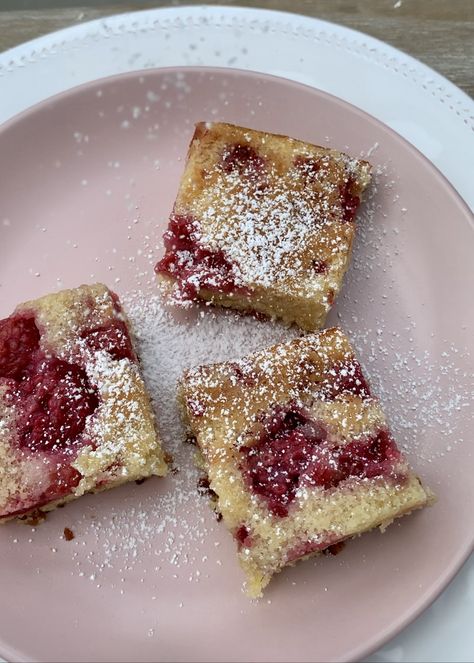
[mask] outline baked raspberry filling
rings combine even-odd
[[[91,387],[87,375],[82,367],[45,354],[39,347],[40,333],[32,315],[16,314],[0,322],[0,378],[9,378],[9,388],[5,396],[6,403],[14,405],[17,413],[17,430],[19,447],[37,451],[54,451],[65,447],[67,443],[77,439],[84,430],[86,418],[96,409],[99,403],[96,390]]]
[[[309,418],[302,409],[293,403],[286,406],[276,406],[273,411],[262,423],[263,429],[255,445],[239,447],[242,457],[242,469],[253,491],[265,499],[271,512],[277,516],[283,517],[288,515],[288,505],[294,500],[301,476],[307,468],[313,454],[313,450],[326,439],[326,433],[323,427]]]
[[[326,261],[322,260],[313,260],[312,262],[312,266],[314,273],[319,274],[323,274],[327,272],[328,268]]]
[[[321,394],[324,399],[335,399],[338,395],[349,394],[365,399],[371,397],[370,387],[363,374],[362,369],[358,361],[354,358],[347,361],[337,363],[330,369],[328,378],[321,384]]]
[[[252,541],[249,529],[245,525],[241,525],[235,532],[234,536],[238,543],[239,549],[242,547],[251,547]]]
[[[125,358],[135,362],[135,354],[133,350],[131,341],[125,323],[120,320],[116,320],[112,323],[82,332],[82,338],[85,339],[87,346],[94,351],[101,350],[107,351],[113,359],[120,360]]]
[[[237,285],[233,267],[222,251],[205,248],[200,241],[200,232],[199,223],[190,216],[174,215],[170,218],[168,229],[164,234],[165,256],[155,265],[155,273],[168,275],[177,281],[180,300],[196,300],[199,289],[205,289],[212,292],[248,294],[248,289]]]
[[[48,485],[45,491],[34,497],[34,502],[25,506],[25,501],[18,503],[18,510],[14,507],[4,514],[0,513],[0,517],[8,516],[11,517],[19,517],[30,512],[32,508],[39,509],[44,506],[71,493],[78,485],[83,476],[70,465],[71,459],[65,458],[61,460],[61,456],[55,455],[50,462],[50,467],[45,461],[44,470],[45,478],[48,478]]]
[[[360,203],[360,198],[356,195],[352,194],[354,183],[353,179],[350,176],[348,180],[343,188],[341,188],[341,202],[343,210],[343,222],[352,222],[354,219],[358,208]]]
[[[44,464],[44,491],[34,497],[34,504],[18,503],[19,509],[7,515],[19,515],[30,510],[32,505],[38,508],[71,492],[81,480],[81,474],[70,466],[79,446],[90,442],[81,439],[87,417],[93,413],[99,404],[97,392],[90,384],[85,370],[80,366],[46,354],[40,347],[39,343],[41,334],[31,313],[19,313],[0,321],[0,380],[4,380],[7,387],[4,396],[4,404],[15,407],[16,419],[16,443],[19,450],[35,454],[41,454]]]
[[[300,176],[304,178],[310,186],[319,180],[323,181],[327,173],[327,167],[323,160],[299,156],[294,160],[294,164],[297,169]],[[349,176],[347,181],[344,185],[340,186],[340,202],[343,214],[342,219],[343,222],[353,222],[358,208],[360,204],[360,198],[352,193],[356,184],[353,177]]]
[[[84,430],[86,419],[98,406],[99,402],[96,390],[91,387],[86,373],[80,366],[57,359],[40,357],[36,363],[31,362],[29,375],[23,378],[11,391],[9,397],[17,409],[17,429],[20,448],[27,448],[33,451],[59,451],[78,438]]]
[[[352,194],[355,184],[353,177],[349,176],[347,182],[340,187],[340,201],[343,213],[342,222],[353,222],[358,208],[360,204],[360,197]],[[319,178],[323,179],[325,174],[325,165],[323,160],[299,156],[294,160],[294,164],[300,175],[306,179],[309,184],[317,182]]]
[[[206,410],[205,404],[201,400],[193,398],[187,398],[186,403],[193,415],[199,417],[203,416]]]
[[[224,172],[229,173],[234,171],[238,173],[240,177],[253,177],[262,173],[265,168],[265,161],[251,146],[238,143],[227,147],[223,154],[221,165]]]
[[[33,353],[38,349],[39,345],[40,334],[34,320],[34,316],[17,314],[9,317],[0,321],[0,378],[9,378],[17,380],[21,379],[23,373],[27,368]]]
[[[321,171],[323,171],[324,176],[328,170],[323,167],[323,161],[320,159],[298,156],[294,160],[294,166],[297,168],[299,176],[304,178],[308,183],[312,184],[319,180]]]
[[[302,408],[293,402],[285,406],[276,406],[271,414],[262,421],[262,430],[254,445],[239,447],[242,458],[241,468],[252,491],[266,500],[269,509],[275,516],[285,517],[299,487],[316,486],[326,489],[336,488],[341,482],[352,477],[362,478],[387,477],[393,476],[393,468],[400,455],[394,442],[386,430],[380,430],[374,436],[352,441],[344,445],[338,445],[328,439],[327,431]]]
[[[253,386],[255,383],[255,376],[251,370],[243,368],[242,366],[235,362],[229,362],[228,366],[231,370],[233,375],[238,382],[241,382],[247,386]]]

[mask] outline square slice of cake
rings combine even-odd
[[[0,521],[39,514],[84,494],[114,487],[125,482],[154,475],[166,475],[167,467],[156,428],[151,404],[141,374],[128,323],[117,296],[102,284],[58,292],[18,306],[10,317],[0,321]]]
[[[376,527],[383,529],[394,519],[430,503],[434,497],[412,470],[390,434],[380,403],[372,394],[348,340],[340,329],[333,328],[263,350],[238,361],[200,367],[187,372],[179,386],[179,395],[190,431],[195,436],[199,450],[199,464],[207,473],[208,485],[215,498],[215,507],[237,542],[239,559],[247,577],[247,592],[251,597],[259,596],[274,574],[299,559],[319,552],[349,538]]]
[[[337,151],[313,145],[287,137],[221,123],[200,123],[196,127],[168,228],[164,236],[165,254],[155,267],[163,288],[175,302],[202,299],[214,304],[276,317],[310,331],[321,327],[341,287],[344,274],[349,264],[355,229],[355,216],[362,193],[370,181],[370,164]]]

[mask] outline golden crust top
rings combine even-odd
[[[256,287],[278,287],[294,292],[311,290],[310,283],[321,278],[314,264],[315,257],[325,268],[325,273],[339,272],[350,249],[354,232],[354,224],[347,221],[345,206],[349,198],[353,202],[360,197],[370,180],[370,165],[340,152],[282,136],[221,123],[199,123],[189,149],[188,158],[173,213],[194,217],[199,221],[202,244],[224,251],[236,270],[239,283]]]
[[[50,381],[58,371],[65,370],[59,388],[64,390],[67,407],[75,408],[75,391],[78,379],[94,394],[90,400],[98,404],[87,417],[79,440],[73,440],[69,458],[60,444],[51,439],[45,449],[38,443],[24,445],[18,442],[17,417],[25,418],[20,401],[7,399],[13,384],[7,380],[0,384],[0,514],[24,510],[37,499],[47,506],[51,490],[48,483],[57,481],[56,463],[61,462],[61,473],[67,465],[73,468],[65,473],[79,472],[78,479],[70,489],[75,498],[86,492],[155,474],[165,475],[167,468],[149,397],[138,367],[127,319],[115,295],[102,283],[59,292],[19,305],[13,315],[25,318],[32,316],[39,333],[39,375],[32,380],[39,380],[51,361],[56,362],[51,370]],[[124,343],[122,355],[115,356],[113,346],[118,339]],[[48,399],[54,398],[54,389],[39,386],[48,390]],[[82,378],[73,378],[74,370]],[[92,343],[87,340],[92,333]]]
[[[298,559],[377,526],[385,527],[395,518],[432,502],[432,493],[423,487],[390,436],[380,403],[371,394],[349,341],[340,329],[332,328],[265,349],[238,361],[199,367],[186,373],[179,388],[179,395],[190,430],[196,438],[200,453],[200,465],[207,473],[210,488],[216,496],[216,507],[238,543],[240,562],[247,576],[249,595],[258,597],[272,575]]]

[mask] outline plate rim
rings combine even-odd
[[[474,230],[474,213],[467,202],[451,181],[442,172],[422,151],[383,121],[356,105],[336,95],[316,87],[278,75],[266,73],[251,69],[242,69],[235,67],[221,67],[202,65],[181,66],[175,66],[146,68],[129,71],[98,78],[84,82],[52,95],[30,106],[2,122],[0,120],[0,134],[8,130],[18,122],[24,121],[28,116],[40,111],[48,106],[59,102],[63,99],[85,91],[90,88],[106,84],[111,81],[137,77],[144,77],[159,72],[171,74],[177,72],[201,72],[206,73],[215,72],[219,74],[248,76],[257,79],[271,80],[299,88],[305,88],[308,92],[317,94],[346,107],[353,113],[360,115],[369,121],[383,127],[392,137],[412,150],[416,158],[430,166],[444,182],[464,208]]]
[[[29,58],[21,53],[35,46],[41,50],[39,54],[43,57],[57,55],[60,47],[73,40],[113,35],[114,28],[120,32],[134,32],[123,23],[134,17],[140,17],[144,22],[155,17],[150,27],[136,26],[136,30],[152,30],[163,27],[159,22],[159,18],[181,20],[181,15],[187,15],[191,20],[200,19],[197,24],[207,24],[209,17],[221,13],[223,18],[243,18],[247,16],[261,19],[285,21],[289,24],[299,21],[313,28],[319,27],[322,34],[327,30],[332,31],[332,37],[344,40],[344,34],[351,38],[368,51],[374,51],[370,47],[370,42],[381,51],[384,58],[389,61],[397,60],[402,67],[410,65],[422,73],[426,84],[432,88],[434,95],[442,91],[439,86],[440,82],[458,97],[453,103],[468,105],[462,111],[473,127],[472,116],[474,109],[474,100],[465,92],[442,74],[416,58],[378,38],[348,26],[299,13],[256,7],[213,5],[202,4],[198,5],[184,5],[177,7],[157,7],[118,13],[68,26],[32,39],[0,52],[0,76],[4,76],[17,68],[24,67]],[[234,69],[232,65],[223,68]],[[34,47],[30,57],[35,53]],[[97,32],[91,33],[92,28]]]
[[[276,75],[245,69],[209,66],[177,66],[150,68],[119,73],[85,82],[51,96],[25,109],[0,125],[0,137],[14,127],[37,113],[46,111],[49,106],[59,103],[64,99],[75,96],[112,82],[151,76],[158,74],[193,73],[215,74],[230,76],[242,76],[259,80],[263,79],[272,82],[298,88],[305,88],[306,92],[329,100],[364,118],[371,123],[379,126],[401,144],[420,162],[445,184],[450,197],[466,218],[471,230],[474,230],[474,217],[469,206],[456,189],[435,164],[410,142],[385,123],[359,107],[335,95],[310,85]],[[438,578],[433,591],[428,591],[415,602],[415,607],[405,610],[406,614],[400,620],[394,628],[387,627],[378,637],[374,636],[370,645],[364,643],[348,652],[345,656],[334,660],[345,661],[355,661],[372,653],[391,639],[412,622],[435,600],[461,568],[474,549],[474,531],[471,542],[467,541],[465,548],[449,565],[443,574],[442,579]],[[4,650],[4,644],[0,639],[0,654],[7,657],[15,653],[15,660],[32,661],[37,659],[16,656],[16,649],[9,647]]]

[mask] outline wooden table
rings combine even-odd
[[[364,32],[380,39],[419,59],[445,76],[470,95],[474,97],[474,0],[240,0],[236,2],[229,0],[208,0],[207,4],[254,6],[301,13],[341,24]],[[156,1],[125,2],[60,0],[0,0],[0,51],[54,30],[111,14],[160,6],[203,4],[203,1],[169,2]],[[43,9],[17,9],[33,5],[46,7]]]

